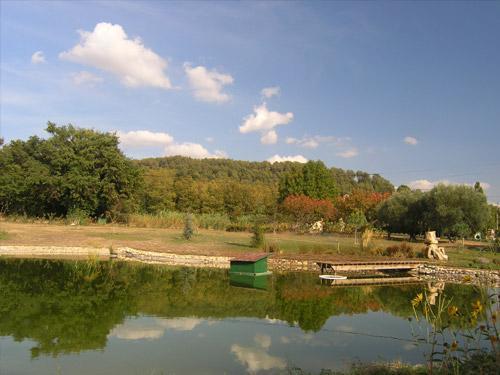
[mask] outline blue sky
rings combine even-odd
[[[490,202],[500,201],[500,2],[117,2],[55,2],[1,1],[0,72],[1,88],[0,133],[7,141],[43,134],[47,121],[118,132],[126,155],[136,157],[182,154],[197,157],[227,157],[244,160],[322,160],[329,166],[380,173],[397,185],[404,183],[427,189],[437,182],[464,183],[484,182]]]

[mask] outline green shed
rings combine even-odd
[[[252,275],[253,276],[270,274],[272,272],[268,272],[267,262],[268,254],[248,254],[235,258],[231,259],[230,264],[230,274]]]

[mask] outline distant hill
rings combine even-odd
[[[283,175],[294,170],[302,168],[303,164],[295,162],[284,162],[278,163],[241,161],[228,159],[195,159],[179,156],[150,158],[133,161],[137,166],[147,169],[167,169],[173,171],[176,177],[190,177],[196,180],[210,180],[231,179],[243,183],[260,183],[274,185],[278,183]],[[377,174],[371,174],[361,171],[355,171],[332,167],[330,170],[342,194],[349,193],[356,188],[378,192],[391,192],[395,189],[391,182]]]

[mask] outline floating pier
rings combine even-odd
[[[377,261],[355,262],[317,261],[316,263],[321,270],[321,274],[332,273],[339,271],[355,272],[362,271],[409,271],[417,269],[417,268],[427,263],[423,261],[410,261],[407,260],[403,261]]]

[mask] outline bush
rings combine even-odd
[[[412,258],[419,257],[418,255],[410,245],[406,242],[402,242],[401,244],[390,246],[385,249],[382,253],[381,255],[390,257],[403,258]]]
[[[196,217],[196,222],[197,220],[198,227],[206,229],[222,230],[226,230],[231,224],[228,214],[212,213],[214,214],[201,214]]]
[[[66,216],[66,222],[67,224],[78,225],[85,225],[89,223],[90,219],[88,214],[86,211],[76,208],[78,209],[71,209]]]
[[[252,237],[251,246],[257,248],[261,248],[264,244],[264,230],[261,224],[259,223],[255,223],[252,229],[253,236]]]
[[[186,240],[190,240],[192,237],[194,233],[194,229],[193,216],[192,214],[188,213],[185,218],[185,223],[183,232],[183,236]]]

